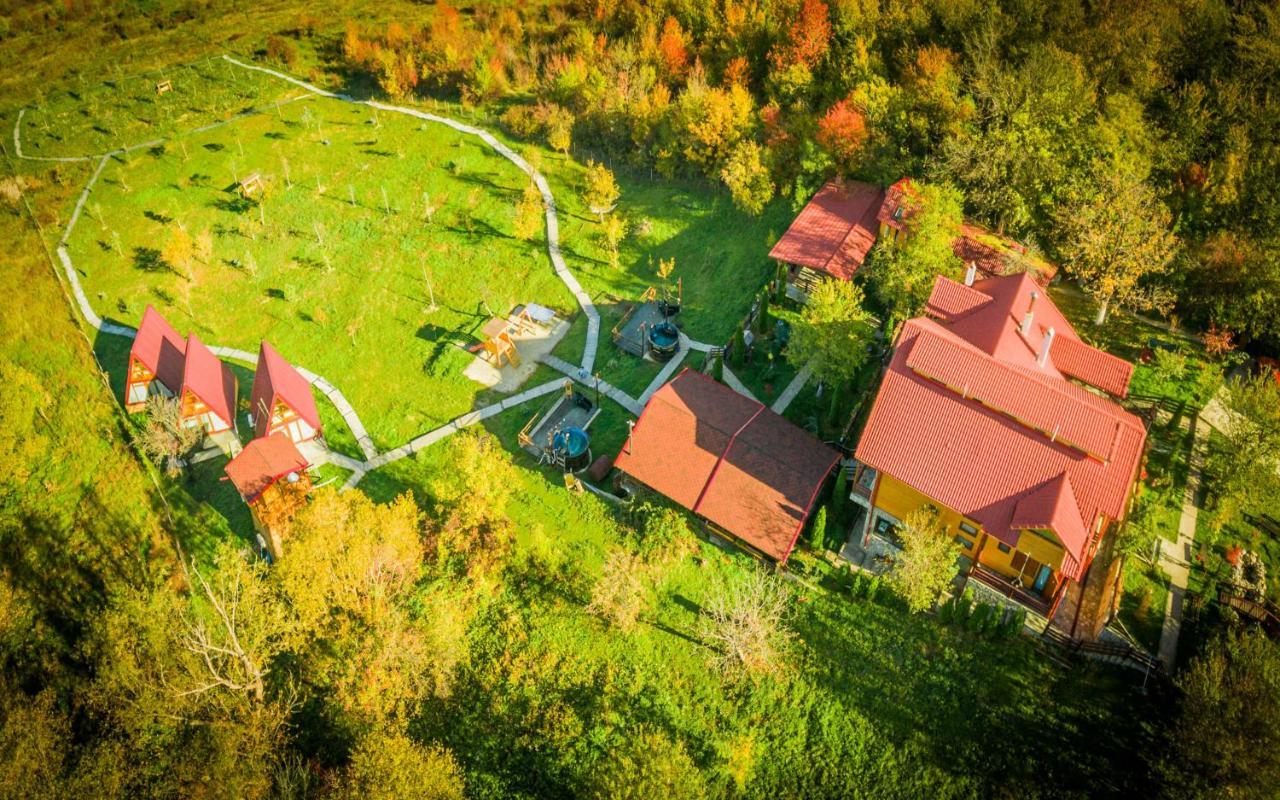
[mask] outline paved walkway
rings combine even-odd
[[[727,363],[725,363],[722,370],[722,377],[725,384],[740,394],[753,400],[758,400],[750,390],[730,369]]]
[[[1201,448],[1207,436],[1208,425],[1198,425],[1198,416],[1191,416],[1190,423],[1193,440],[1190,465],[1185,490],[1177,541],[1171,545],[1161,540],[1159,565],[1169,575],[1170,584],[1158,655],[1167,668],[1172,668],[1176,659],[1180,628],[1192,557],[1199,509],[1201,481]]]
[[[794,376],[792,380],[771,406],[771,410],[780,415],[784,412],[806,384],[812,375],[812,364],[808,363]]]

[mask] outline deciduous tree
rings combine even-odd
[[[922,508],[911,513],[904,519],[899,534],[902,540],[902,547],[888,575],[889,586],[906,602],[913,614],[932,608],[955,575],[958,547],[939,523],[935,511]]]
[[[852,378],[867,358],[867,348],[875,333],[863,305],[862,289],[852,282],[839,280],[823,280],[812,292],[798,322],[794,324],[787,352],[787,360],[798,369],[810,364],[816,377],[830,387],[839,387]]]
[[[713,664],[729,677],[760,676],[774,673],[782,668],[793,636],[788,626],[791,597],[784,582],[760,568],[729,579],[725,579],[715,586],[703,607],[699,627],[700,635],[714,650]]]
[[[747,213],[758,216],[774,195],[774,185],[763,159],[763,149],[753,141],[741,141],[734,147],[720,173],[720,178],[730,190],[730,194],[736,206]]]
[[[440,747],[422,746],[403,733],[392,731],[378,731],[365,736],[358,744],[333,796],[338,800],[407,800],[411,798],[423,800],[464,800],[465,786],[461,769],[450,752]]]
[[[913,182],[903,196],[903,218],[906,231],[897,243],[885,236],[878,242],[873,254],[871,276],[877,296],[890,311],[891,319],[896,322],[915,316],[922,311],[938,275],[959,278],[963,266],[951,247],[963,218],[962,198],[958,190],[946,185]]]
[[[1139,310],[1168,303],[1166,294],[1147,280],[1163,272],[1172,261],[1176,248],[1176,241],[1170,229],[1171,214],[1147,183],[1122,171],[1101,167],[1095,171],[1096,189],[1081,201],[1066,207],[1059,218],[1066,266],[1099,303],[1095,324],[1102,324],[1112,303]]]
[[[1210,643],[1177,680],[1182,699],[1178,723],[1168,736],[1172,752],[1165,765],[1168,778],[1187,797],[1271,798],[1280,782],[1280,647],[1257,628],[1240,632],[1228,631]]]

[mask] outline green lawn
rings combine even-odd
[[[456,345],[477,343],[480,327],[494,314],[505,314],[517,303],[537,301],[568,313],[574,309],[573,299],[551,270],[541,241],[521,242],[511,237],[512,199],[524,183],[523,173],[482,144],[447,128],[336,101],[312,98],[159,148],[117,159],[104,171],[69,245],[90,296],[105,315],[134,323],[148,302],[157,305],[180,330],[193,329],[208,341],[252,351],[266,337],[291,360],[329,378],[347,395],[380,447],[395,446],[484,402],[482,387],[461,374],[473,357]],[[213,239],[213,257],[185,268],[167,263],[165,246],[181,225],[194,237],[206,231]],[[265,202],[241,200],[229,187],[251,170],[262,174],[270,187]],[[426,220],[424,192],[439,209]],[[428,311],[428,277],[438,309]]]
[[[107,78],[88,79],[82,72],[73,82],[73,87],[38,96],[24,115],[21,133],[24,155],[39,157],[76,157],[102,153],[173,135],[227,119],[254,107],[302,96],[304,90],[261,73],[245,70],[217,57],[145,73],[126,74],[117,64],[107,68]],[[173,90],[157,95],[157,83],[169,80]]]

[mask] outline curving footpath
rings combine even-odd
[[[559,225],[554,196],[546,179],[514,151],[489,132],[443,116],[371,100],[359,100],[345,94],[329,92],[275,70],[245,63],[224,54],[225,61],[242,68],[265,73],[300,87],[311,94],[406,115],[447,126],[459,132],[479,138],[529,176],[539,190],[544,204],[548,254],[555,272],[576,299],[588,321],[587,339],[579,366],[549,355],[542,361],[583,385],[597,385],[591,375],[598,348],[600,318],[593,302],[565,263],[559,242]],[[353,407],[337,387],[322,376],[298,366],[299,372],[334,404],[355,437],[365,457],[364,462],[330,451],[330,461],[353,471],[344,487],[354,487],[368,471],[404,458],[482,420],[560,389],[561,381],[549,381],[463,415],[392,450],[379,453]],[[101,333],[130,338],[136,337],[135,329],[104,321],[94,310],[85,292],[66,245],[93,188],[110,158],[127,152],[160,144],[164,140],[156,139],[96,155],[69,157],[36,157],[22,153],[20,129],[26,108],[17,114],[13,134],[16,155],[23,160],[59,162],[99,161],[81,194],[55,251],[81,314],[89,325]],[[680,358],[669,361],[639,400],[600,380],[599,388],[633,414],[639,414],[648,398],[671,376],[689,350],[708,351],[712,346],[685,338]],[[255,366],[257,354],[210,344],[210,349],[218,356]],[[261,111],[258,108],[200,128],[196,132],[209,130]]]

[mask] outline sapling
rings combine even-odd
[[[349,195],[349,199],[350,205],[354,207],[356,204],[356,199],[353,185],[348,184]]]

